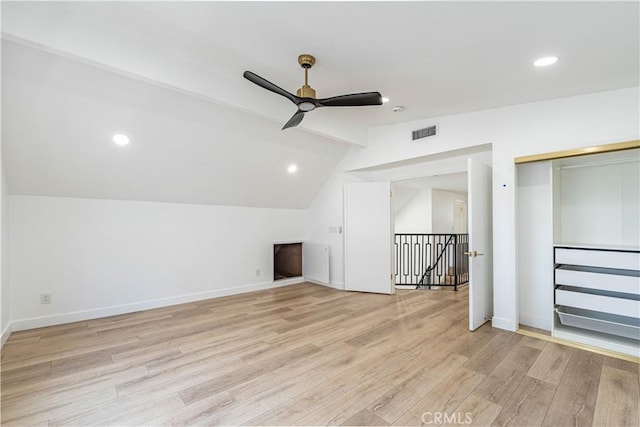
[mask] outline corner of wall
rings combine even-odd
[[[8,269],[8,188],[1,157],[0,158],[0,257],[0,329],[2,332],[0,344],[0,349],[10,335],[12,330],[12,325],[10,319],[10,293]]]
[[[492,327],[509,331],[514,332],[517,330],[517,323],[515,323],[514,319],[503,318],[497,317],[493,317],[492,320]]]
[[[324,285],[339,290],[345,290],[345,286],[344,282],[340,281],[331,281],[328,285]]]
[[[10,336],[12,331],[12,324],[13,323],[9,322],[4,329],[1,334],[0,343],[0,349],[2,348],[7,340]]]

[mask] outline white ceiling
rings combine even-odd
[[[306,208],[350,144],[365,145],[368,127],[639,85],[639,3],[633,2],[10,2],[2,1],[3,154],[12,193]],[[310,73],[310,82],[321,97],[376,89],[393,100],[381,107],[319,109],[307,115],[298,129],[279,130],[296,109],[289,101],[243,80],[242,72],[248,69],[293,92],[302,83],[303,74],[296,61],[299,53],[312,53],[318,61]],[[131,146],[119,152],[105,142],[113,131],[124,129],[134,137]],[[558,64],[546,69],[533,68],[532,60],[551,53],[560,57]],[[283,170],[288,161],[300,162],[300,172],[293,181]],[[390,108],[398,103],[407,107],[403,113],[393,113]]]
[[[396,186],[415,189],[420,189],[429,188],[459,193],[463,194],[467,194],[467,172],[460,172],[458,173],[445,174],[441,175],[427,176],[405,180],[397,181],[394,183]]]

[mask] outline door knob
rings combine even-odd
[[[476,251],[471,251],[467,252],[464,252],[464,254],[469,256],[470,257],[475,257],[484,255],[483,253],[479,253]]]

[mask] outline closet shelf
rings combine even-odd
[[[630,294],[640,295],[640,271],[581,266],[565,265],[560,265],[555,270],[555,282],[559,285],[564,285],[594,289],[606,289],[615,292]]]
[[[605,333],[609,334],[633,339],[640,340],[640,319],[580,309],[560,306],[555,309],[562,325]]]
[[[572,248],[555,246],[555,276],[555,318],[552,333],[554,337],[570,339],[587,344],[635,355],[640,354],[640,251],[634,251],[576,247]]]
[[[555,263],[572,265],[627,270],[640,270],[640,263],[637,251],[627,251],[591,248],[572,248],[555,246]]]

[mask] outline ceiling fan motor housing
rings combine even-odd
[[[297,90],[297,96],[300,97],[312,98],[316,98],[316,91],[308,85],[303,85],[302,87]]]

